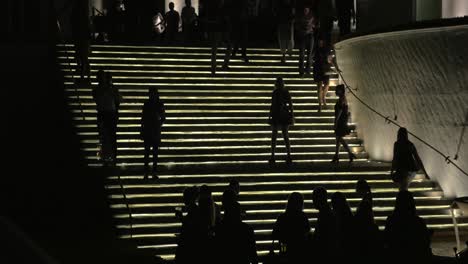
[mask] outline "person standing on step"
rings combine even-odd
[[[320,26],[319,33],[321,37],[325,42],[325,47],[330,48],[332,44],[331,41],[332,38],[333,22],[335,20],[335,16],[333,6],[332,0],[319,0],[317,6],[317,13]]]
[[[245,63],[249,62],[247,55],[247,46],[249,30],[248,4],[247,0],[234,0],[237,1],[233,5],[231,20],[232,26],[232,35],[231,40],[232,38],[234,49],[233,47],[232,57],[235,58],[239,49],[241,49],[241,56]]]
[[[305,73],[310,75],[311,67],[312,54],[314,46],[314,34],[315,22],[316,20],[311,8],[308,6],[304,6],[300,13],[297,17],[295,22],[296,24],[296,30],[299,49],[299,73],[302,77]],[[304,59],[306,60],[305,67],[304,66]]]
[[[228,65],[232,51],[232,47],[229,38],[229,17],[225,14],[227,14],[227,10],[228,4],[225,4],[225,0],[204,0],[204,9],[205,23],[208,33],[208,38],[211,45],[211,72],[213,75],[216,73],[217,61],[216,62],[218,45],[223,41],[227,44],[224,61],[223,69],[228,69]]]
[[[154,88],[149,88],[149,98],[144,104],[142,113],[141,126],[141,135],[143,139],[144,143],[144,172],[145,170],[144,178],[148,180],[149,168],[149,158],[150,152],[152,152],[153,160],[153,168],[152,173],[153,179],[158,179],[157,173],[158,155],[158,150],[160,145],[161,139],[161,130],[166,118],[165,115],[165,111],[163,102],[161,102],[158,91]]]
[[[335,105],[335,114],[334,127],[336,142],[335,154],[333,158],[332,163],[339,163],[339,154],[340,144],[342,144],[345,149],[348,153],[349,157],[349,161],[352,162],[356,157],[351,151],[348,145],[344,139],[344,136],[348,135],[350,132],[348,125],[349,112],[348,105],[345,93],[345,86],[341,84],[336,87],[336,94],[339,98]]]
[[[292,56],[294,45],[294,23],[295,11],[294,4],[292,0],[279,0],[274,7],[274,11],[277,21],[277,34],[279,46],[282,55],[281,62],[284,64],[286,61],[286,52],[291,56]]]
[[[117,155],[117,139],[116,135],[117,131],[118,115],[118,109],[122,99],[117,89],[113,86],[111,73],[105,73],[102,69],[97,73],[98,87],[93,90],[93,98],[96,104],[97,110],[97,121],[102,148],[101,150],[101,154],[106,164],[110,163],[115,164]]]
[[[185,2],[186,6],[182,9],[182,31],[184,36],[184,40],[187,45],[193,41],[194,41],[194,34],[196,25],[197,17],[195,10],[195,9],[192,5],[192,1],[190,0],[185,0]]]
[[[391,172],[391,176],[394,182],[398,183],[400,191],[408,190],[409,185],[414,178],[417,172],[422,169],[427,176],[426,171],[417,151],[414,145],[408,138],[408,133],[406,129],[402,127],[398,131],[397,140],[394,144],[394,153],[392,163]]]
[[[356,22],[356,19],[354,5],[354,0],[335,0],[338,18],[338,24],[340,32],[340,37],[342,37],[350,33],[351,33],[351,19],[353,20],[353,24],[357,23]]]
[[[90,73],[90,69],[89,56],[91,51],[90,44],[91,31],[89,18],[88,1],[81,1],[75,0],[73,7],[71,18],[71,22],[73,42],[75,51],[75,58],[77,67],[76,72],[79,74],[81,82],[89,82]]]
[[[332,58],[330,54],[330,50],[327,48],[324,40],[320,38],[316,52],[315,50],[314,58],[313,75],[314,81],[317,85],[317,90],[319,107],[318,111],[321,112],[322,106],[327,106],[326,100],[326,96],[328,92],[329,88],[329,84],[330,78],[329,73],[331,70],[331,66]]]
[[[165,31],[165,41],[169,44],[173,44],[176,40],[179,28],[180,18],[180,17],[179,13],[175,10],[174,11],[175,6],[173,2],[169,2],[169,9],[170,9],[165,15],[166,30]]]
[[[286,161],[289,166],[292,162],[291,153],[291,149],[290,145],[288,132],[289,126],[294,123],[293,106],[291,98],[289,92],[285,87],[282,77],[278,77],[275,84],[275,88],[272,95],[269,119],[268,121],[272,128],[271,153],[271,157],[269,161],[270,165],[275,163],[275,152],[278,129],[282,130],[287,152],[287,157]]]

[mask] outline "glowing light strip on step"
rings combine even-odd
[[[248,196],[269,195],[287,195],[293,192],[305,193],[308,191],[300,190],[278,190],[276,191],[246,191],[241,194],[244,197]],[[155,198],[181,197],[181,194],[177,193],[163,193],[165,194],[157,193],[150,194],[127,194],[127,199]],[[373,190],[373,193],[396,193],[399,191],[398,188],[380,188]],[[432,187],[416,187],[408,189],[412,192],[422,192],[433,191],[436,189]],[[338,192],[347,193],[355,193],[355,187],[350,189],[331,189],[327,191],[330,193]],[[121,199],[124,197],[120,194],[112,194],[107,197],[110,199]],[[213,192],[213,196],[222,196],[222,192]],[[123,214],[122,217],[128,217],[128,214]]]
[[[149,82],[136,83],[128,82],[113,82],[114,86],[159,86],[163,87],[172,86],[179,86],[202,87],[258,87],[269,87],[273,90],[274,84],[244,83],[171,83]],[[287,87],[312,87],[312,84],[291,84]],[[74,83],[72,82],[67,81],[63,83],[66,85],[74,85]],[[96,86],[99,84],[93,81],[91,84]],[[80,89],[77,90],[80,91]]]
[[[273,77],[269,78],[265,78],[257,77],[259,78],[245,77],[236,77],[238,78],[228,77],[206,76],[207,77],[185,76],[179,76],[175,77],[171,76],[135,76],[129,75],[131,76],[125,76],[117,75],[112,77],[115,79],[132,79],[155,80],[202,80],[207,81],[205,80],[222,81],[267,81],[271,82],[273,87],[276,78]],[[286,87],[294,84],[288,84],[287,81],[301,81],[304,79],[294,78],[285,78],[283,79],[286,83]],[[64,78],[80,78],[80,75],[65,75]],[[96,76],[91,76],[92,79],[96,79]]]
[[[257,123],[190,123],[186,123],[182,124],[176,123],[170,123],[168,122],[163,124],[165,128],[178,127],[202,127],[206,128],[213,127],[260,127],[271,126],[265,122]],[[294,126],[316,127],[320,127],[333,126],[333,123],[301,123],[299,122],[294,124]],[[117,127],[120,128],[140,128],[142,124],[135,123],[137,124],[118,124]],[[78,124],[74,127],[81,128],[97,128],[97,124]],[[350,122],[349,126],[353,126],[354,124]]]
[[[211,142],[211,143],[216,142],[243,142],[250,141],[248,142],[257,141],[266,141],[270,142],[272,137],[265,137],[263,138],[243,138],[239,139],[233,138],[212,138],[200,139],[196,138],[188,139],[184,138],[174,139],[163,138],[161,141],[164,143],[182,143]],[[335,140],[335,137],[308,137],[300,138],[292,137],[289,141],[309,141],[314,140],[312,141],[323,140]],[[121,144],[128,143],[141,144],[143,140],[139,139],[117,139],[117,142]],[[96,144],[100,142],[96,139],[83,139],[81,143],[90,144]],[[349,136],[344,138],[347,140],[358,140],[358,138],[354,136]]]
[[[184,206],[182,202],[178,203],[135,203],[129,204],[130,208],[134,209],[153,208],[168,208],[172,209],[176,207],[182,207]],[[266,204],[273,205],[277,205],[282,206],[287,204],[287,200],[272,200],[264,201],[258,200],[260,201],[239,201],[240,204],[244,206],[251,205],[249,206],[266,205]],[[428,197],[415,197],[415,201],[438,201],[444,198],[441,196],[433,196]],[[378,202],[382,202],[386,201],[388,202],[397,200],[395,197],[374,197],[372,201]],[[113,209],[126,209],[127,204],[118,203],[109,205]],[[358,203],[363,199],[359,198],[347,198],[347,201],[351,203]],[[165,227],[164,223],[159,224],[154,224],[160,227]],[[309,205],[313,203],[305,200],[304,204]],[[332,200],[328,199],[329,203]]]
[[[192,121],[217,120],[260,120],[264,121],[266,117],[247,116],[243,117],[233,116],[232,117],[228,116],[195,116],[187,117],[181,116],[183,117],[177,116],[166,116],[166,122],[173,121],[181,120]],[[321,120],[328,119],[326,120],[334,119],[334,116],[295,116],[295,120],[309,119],[312,120]],[[120,116],[119,119],[121,121],[135,121],[140,122],[142,117],[130,117]],[[94,121],[98,119],[95,117],[87,117],[85,121]],[[81,117],[73,117],[73,120],[79,121],[83,121]]]
[[[224,131],[162,131],[163,138],[165,134],[166,135],[225,135],[231,135],[235,134],[238,135],[267,134],[271,134],[271,130],[247,131],[228,131],[222,130]],[[332,130],[298,130],[290,129],[289,132],[291,134],[312,134],[331,133],[335,132]],[[117,135],[126,135],[130,136],[133,135],[139,138],[140,132],[137,131],[133,132],[123,132],[119,131],[121,132],[117,132]],[[80,136],[99,136],[99,132],[76,132]]]
[[[134,68],[138,67],[145,68],[198,68],[211,69],[211,65],[206,64],[206,65],[182,64],[183,65],[177,64],[148,64],[126,63],[101,63],[91,62],[89,67],[130,67]],[[288,69],[296,69],[298,66],[291,66],[283,65],[285,66],[271,65],[262,65],[258,66],[244,65],[231,65],[228,67],[232,70],[233,69],[241,69],[253,71],[257,68],[270,69],[277,69],[281,70]],[[73,66],[77,66],[76,62],[60,62],[59,65],[67,67]],[[220,69],[217,73],[228,73],[231,71],[222,70]],[[278,72],[274,72],[274,74],[283,74]],[[299,73],[293,72],[297,75]]]
[[[164,218],[175,218],[174,212],[169,213],[133,213],[132,216],[133,219]],[[246,215],[272,214],[278,215],[284,213],[285,209],[274,209],[252,210],[245,210]],[[416,206],[416,210],[449,210],[451,205],[436,205],[434,206],[425,205],[421,206]],[[374,212],[391,212],[394,210],[394,206],[374,206],[373,209]],[[318,210],[306,208],[302,211],[307,214],[318,214]],[[124,219],[128,218],[128,214],[114,214],[113,217],[117,219]],[[351,209],[354,213],[357,209],[357,207],[351,207]],[[317,217],[312,217],[308,220],[316,221]],[[449,214],[446,215],[450,216]]]
[[[109,48],[138,49],[142,49],[149,50],[147,49],[156,50],[202,50],[211,51],[211,47],[195,47],[173,46],[169,46],[171,47],[163,46],[147,46],[143,45],[139,46],[125,45],[109,45],[98,44],[94,45],[91,45],[92,50],[94,50],[98,48]],[[270,48],[250,48],[249,51],[269,51],[276,52],[280,53],[280,49]],[[74,45],[72,44],[57,44],[57,47],[74,47]],[[223,51],[227,48],[221,47],[217,49],[219,50],[217,51]],[[297,51],[297,49],[294,50]]]
[[[200,71],[174,70],[137,70],[121,69],[123,70],[115,69],[106,69],[107,72],[116,73],[138,73],[161,74],[182,74],[186,75],[190,74],[203,75],[207,75],[211,76],[211,71]],[[217,71],[217,75],[227,74],[228,75],[271,75],[275,76],[282,75],[291,75],[298,76],[297,72],[262,72],[256,71],[248,72],[244,72],[228,71],[230,72]],[[62,68],[62,71],[70,72],[74,72],[74,69]],[[303,80],[313,80],[312,76],[304,76]],[[299,77],[295,78],[291,78],[291,80],[298,80]],[[91,72],[96,72],[99,70],[91,70]],[[335,80],[333,77],[329,80]]]
[[[279,181],[263,182],[259,181],[253,182],[243,182],[242,187],[268,186],[289,185],[352,185],[356,185],[356,179],[351,180],[321,180],[303,181],[305,180],[291,182]],[[185,188],[193,186],[193,183],[179,184],[124,184],[121,186],[125,189],[133,190],[138,189],[145,189],[149,190],[164,191],[156,189],[179,188]],[[383,180],[367,180],[368,183],[373,184],[393,184],[393,181],[390,179],[385,179]],[[226,187],[226,183],[209,183],[205,185],[213,187]],[[106,185],[106,189],[118,189],[122,187],[119,185]],[[425,181],[422,179],[417,179],[411,182],[414,183],[421,183]],[[268,202],[265,204],[269,204]]]
[[[253,89],[245,90],[237,90],[233,89],[229,90],[217,89],[202,89],[204,90],[196,89],[189,90],[181,89],[170,89],[160,88],[158,90],[161,95],[168,93],[176,93],[178,97],[180,94],[187,93],[200,93],[219,94],[217,93],[226,94],[234,94],[238,93],[243,94],[256,93],[260,93],[270,95],[272,94],[272,90],[268,89],[258,90],[251,90]],[[140,88],[130,88],[132,89],[124,88],[119,88],[119,92],[122,94],[131,93],[143,93],[146,95],[133,96],[138,99],[148,99],[148,89]],[[92,96],[88,96],[83,93],[91,93],[93,89],[89,88],[67,88],[64,90],[70,93],[76,93],[78,90],[80,97],[92,99]],[[304,93],[315,94],[318,92],[314,89],[304,90],[289,89],[290,94],[300,93]],[[312,83],[310,86],[314,87],[317,85]],[[125,98],[133,98],[130,96],[125,96]],[[303,96],[298,96],[299,99]],[[333,97],[326,97],[328,98],[334,98]]]
[[[308,172],[282,172],[274,173],[276,172],[262,173],[243,173],[221,174],[216,173],[214,174],[175,174],[169,175],[165,174],[159,175],[160,179],[168,179],[172,178],[176,179],[189,178],[208,177],[221,178],[226,178],[230,179],[235,178],[247,178],[259,176],[268,177],[285,177],[283,176],[291,177],[308,176],[312,177],[317,176],[349,176],[353,175],[357,176],[368,175],[383,175],[388,176],[390,172],[388,169],[383,171],[351,171],[315,172],[314,171]],[[143,175],[120,175],[121,179],[139,179],[143,178]],[[117,176],[109,176],[108,179],[113,180],[117,180]]]
[[[188,154],[167,154],[161,153],[157,156],[162,159],[167,158],[191,158],[214,157],[212,158],[219,157],[238,157],[236,158],[245,157],[259,157],[257,156],[267,157],[271,156],[271,152],[255,153],[249,153],[212,153],[204,154],[200,153]],[[328,155],[332,155],[336,153],[334,151],[324,152],[314,152],[293,152],[293,156],[309,155],[313,156]],[[123,159],[127,160],[132,159],[143,159],[145,155],[117,155],[117,159]],[[282,155],[286,155],[286,152],[277,151],[276,154],[280,156]],[[348,153],[344,151],[340,151],[338,155],[344,155]],[[84,158],[91,158],[89,155]],[[366,152],[360,152],[363,154]]]
[[[185,165],[196,166],[221,165],[236,165],[259,164],[268,164],[268,160],[236,160],[234,161],[198,161],[194,162],[188,161],[184,161],[174,162],[176,161],[159,162],[158,165],[171,167],[172,166],[181,166]],[[124,168],[129,167],[140,167],[144,166],[143,162],[117,162],[116,166]],[[294,160],[294,163],[330,163],[330,159],[309,159],[307,160]],[[93,167],[103,167],[103,165],[98,161],[98,157],[87,157],[88,162],[94,161],[99,163],[89,163],[88,166]],[[366,159],[354,159],[355,163],[358,162],[370,162]],[[276,163],[279,164],[284,164],[286,161],[277,160]]]
[[[182,147],[172,146],[160,146],[158,150],[164,151],[168,151],[168,150],[172,151],[176,150],[181,151],[204,150],[217,150],[240,149],[268,149],[272,146],[268,145],[234,145],[236,146],[228,145],[217,145],[215,146],[186,146]],[[304,145],[295,145],[293,149],[304,148],[334,148],[335,146],[334,144],[324,145]],[[118,147],[117,150],[120,151],[143,151],[145,147]],[[99,148],[82,148],[83,151],[95,152]],[[358,148],[363,148],[363,146],[356,144],[347,144],[351,147]],[[283,148],[282,146],[278,146],[279,149]]]
[[[166,109],[166,113],[176,114],[187,113],[214,113],[219,114],[221,110],[215,110],[207,109],[209,110],[201,109],[179,109],[175,110],[171,109]],[[226,109],[222,109],[222,113],[236,113],[240,114],[247,113],[269,113],[269,110],[265,109],[261,110],[261,109],[257,110],[243,109],[238,110]],[[294,112],[297,113],[311,113],[318,112],[318,110],[295,109]],[[125,113],[134,113],[141,114],[141,110],[133,110],[131,111],[127,110],[118,111],[120,114]],[[83,109],[83,113],[90,113],[95,114],[98,112],[94,109]],[[334,110],[324,109],[326,110],[322,110],[322,113],[334,113]],[[78,109],[73,109],[72,112],[74,113],[81,114],[81,111]]]
[[[141,61],[164,62],[186,62],[190,63],[199,62],[203,62],[210,63],[212,58],[161,58],[153,57],[155,58],[135,57],[105,57],[89,56],[89,61],[107,61],[111,60],[120,61]],[[279,60],[254,59],[250,59],[248,66],[257,66],[251,64],[258,63],[267,63],[278,64]],[[72,61],[76,60],[74,56],[67,56],[69,57],[61,56],[56,57],[61,60]],[[239,62],[244,63],[243,59],[231,59],[230,63],[231,62]],[[224,58],[217,58],[215,62],[224,62]],[[286,60],[286,62],[293,63],[298,63],[294,60]],[[288,67],[282,67],[285,68],[290,68]],[[264,65],[259,65],[262,66]]]
[[[135,55],[151,55],[174,56],[202,56],[211,57],[211,53],[200,53],[192,52],[188,53],[170,52],[147,52],[125,51],[110,51],[94,50],[93,49],[92,54],[112,54]],[[271,54],[253,53],[249,53],[249,57],[277,57],[281,58],[283,56],[280,54],[273,53]],[[65,51],[67,50],[60,50],[57,52],[62,53],[75,54],[74,50]],[[293,54],[292,58],[299,58],[298,54]],[[216,56],[224,59],[224,54],[220,55]],[[291,58],[292,57],[290,55],[289,58]]]

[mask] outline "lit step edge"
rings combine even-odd
[[[356,180],[319,180],[315,181],[305,181],[283,182],[285,181],[278,182],[274,181],[270,182],[243,182],[242,187],[252,186],[273,185],[283,185],[287,184],[298,185],[306,185],[335,184],[356,184]],[[122,186],[124,189],[148,189],[171,188],[175,188],[190,187],[194,184],[124,184],[121,186],[119,185],[106,185],[106,189],[121,189]],[[392,179],[385,179],[383,180],[368,180],[367,182],[371,184],[386,183],[393,183]],[[214,183],[216,184],[209,183],[211,184],[206,184],[207,186],[214,187],[226,186],[226,183]],[[416,179],[411,182],[414,183],[420,183],[425,181],[422,179]]]
[[[287,195],[293,192],[305,193],[305,190],[278,190],[276,191],[253,191],[241,192],[241,196],[260,195]],[[164,194],[127,194],[126,197],[128,199],[153,198],[168,198],[170,197],[181,198],[181,193],[166,193]],[[373,193],[398,193],[398,188],[379,188],[373,190]],[[438,189],[431,187],[421,187],[419,188],[409,188],[409,192],[416,192],[433,191]],[[350,189],[331,189],[327,191],[330,193],[340,192],[343,193],[355,193],[355,188]],[[123,195],[119,194],[113,194],[108,196],[109,199],[123,199]],[[222,192],[213,192],[213,196],[222,196]]]
[[[170,207],[182,207],[185,205],[181,202],[179,203],[136,203],[138,204],[133,203],[128,205],[131,209],[151,208]],[[264,200],[262,201],[238,201],[242,205],[255,205],[272,204],[287,205],[287,200]],[[415,197],[415,201],[438,201],[444,198],[441,196],[430,196],[426,197]],[[394,201],[397,199],[394,197],[376,197],[372,199],[375,202]],[[127,204],[119,203],[110,204],[110,208],[115,209],[127,209]],[[363,199],[359,198],[347,198],[347,202],[359,202]],[[311,204],[313,203],[305,200],[305,204]],[[329,203],[332,200],[328,199]],[[164,225],[163,223],[159,225]]]
[[[270,176],[279,177],[310,176],[323,176],[354,175],[358,176],[365,175],[383,175],[387,176],[391,172],[388,170],[383,171],[350,171],[342,172],[338,171],[334,172],[319,172],[315,171],[307,172],[295,172],[261,173],[243,173],[221,174],[217,173],[209,174],[179,174],[170,175],[164,174],[158,176],[162,179],[177,178],[192,178],[203,177],[226,178],[236,178],[245,177],[247,178],[255,176],[259,176],[272,177]],[[124,176],[120,176],[121,179],[139,179],[143,177],[143,175],[128,175]],[[117,180],[117,176],[109,176],[108,179]]]

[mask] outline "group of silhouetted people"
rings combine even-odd
[[[395,208],[385,222],[385,229],[381,231],[375,221],[373,209],[373,196],[369,184],[364,180],[359,180],[356,186],[356,193],[360,200],[355,213],[351,208],[344,193],[336,192],[329,197],[325,188],[318,187],[313,190],[311,203],[313,207],[315,220],[310,220],[311,216],[304,212],[304,199],[302,194],[293,191],[289,196],[285,211],[277,217],[271,236],[272,243],[270,255],[265,258],[265,263],[296,263],[324,262],[341,263],[352,261],[364,263],[379,262],[397,263],[394,261],[411,261],[407,263],[428,263],[432,256],[430,245],[431,232],[427,227],[423,219],[417,215],[415,202],[412,194],[407,191],[400,191],[396,197]],[[214,201],[210,188],[206,185],[199,187],[194,186],[185,189],[183,195],[185,215],[181,210],[176,213],[182,223],[176,253],[176,263],[258,263],[253,228],[241,220],[245,216],[239,202],[239,182],[233,179],[223,193],[221,209]]]
[[[243,213],[238,199],[239,191],[239,184],[236,180],[232,180],[222,196],[222,209],[215,203],[212,194],[211,188],[206,185],[199,187],[195,186],[185,189],[183,195],[185,216],[181,211],[176,211],[176,215],[182,222],[175,259],[177,263],[230,263],[234,264],[251,263],[258,263],[254,232],[252,228],[241,220]],[[224,213],[221,217],[221,209]]]

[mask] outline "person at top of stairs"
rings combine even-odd
[[[145,179],[148,179],[148,175],[149,165],[148,166],[150,150],[152,150],[153,160],[153,169],[152,173],[153,179],[158,179],[157,173],[158,155],[158,149],[160,145],[161,139],[161,129],[166,119],[164,106],[163,102],[161,102],[158,91],[154,88],[149,88],[149,100],[144,103],[142,114],[141,125],[141,135],[143,139],[145,152],[144,157],[144,161]]]
[[[175,10],[174,11],[175,6],[173,2],[169,2],[169,7],[170,11],[168,11],[165,15],[166,28],[165,35],[165,41],[169,44],[173,44],[176,40],[179,29],[180,17],[179,13]]]
[[[290,164],[292,163],[291,153],[291,149],[290,145],[288,132],[289,126],[293,124],[294,120],[293,107],[291,97],[288,90],[284,87],[285,85],[282,77],[278,77],[275,84],[275,88],[272,95],[269,119],[268,121],[272,128],[271,151],[271,157],[269,161],[271,164],[275,163],[275,153],[276,143],[278,128],[281,128],[283,135],[286,147],[287,153],[287,163]]]

